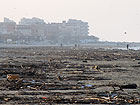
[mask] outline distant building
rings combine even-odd
[[[44,20],[34,17],[33,18],[29,19],[31,18],[22,18],[19,23],[19,25],[17,25],[16,30],[17,31],[21,33],[22,35],[27,37],[26,40],[28,37],[28,41],[37,41],[38,40],[39,41],[44,40],[45,34],[44,36],[45,32],[45,28],[44,30],[46,23],[45,24]]]
[[[21,33],[22,35],[27,36],[32,36],[32,27],[28,25],[29,26],[25,25],[16,25],[16,30],[14,31],[17,31]]]
[[[4,22],[0,22],[0,34],[10,34],[14,32],[15,30],[16,23],[13,21],[8,20],[8,18],[5,18]],[[7,20],[6,21],[6,19],[7,19]]]
[[[94,36],[89,36],[89,29],[88,22],[84,22],[80,20],[72,19],[67,20],[69,21],[62,21],[62,23],[45,23],[44,20],[38,18],[32,17],[34,18],[22,18],[19,23],[20,24],[17,24],[13,21],[7,18],[4,18],[4,22],[0,22],[0,42],[14,41],[19,43],[26,42],[46,41],[48,41],[54,43],[73,43],[73,44],[77,43],[90,42],[94,42],[99,40],[100,39]]]
[[[14,21],[9,19],[10,18],[4,18],[4,23],[16,23]]]
[[[0,42],[3,42],[1,43],[8,41],[6,40],[10,38],[8,37],[11,37],[11,34],[15,34],[14,33],[16,25],[16,22],[13,21],[7,18],[4,18],[4,22],[0,22]]]
[[[33,18],[29,19],[31,18],[22,18],[19,23],[19,25],[28,25],[41,24],[46,24],[44,21],[44,20],[34,17]]]
[[[44,33],[46,40],[47,40],[55,42],[59,42],[60,38],[60,30],[61,32],[60,27],[63,25],[60,23],[50,23],[52,24],[48,24],[46,25],[44,30],[45,34]]]
[[[81,41],[79,40],[83,38],[82,37],[88,36],[89,32],[87,31],[89,31],[88,27],[89,27],[87,22],[84,22],[80,20],[70,19],[69,18],[68,22],[64,21],[61,23],[61,28],[60,29],[61,35],[60,35],[62,39],[63,42],[78,43]]]
[[[72,34],[73,32],[75,37],[75,35],[78,36],[86,36],[90,33],[87,31],[89,31],[88,27],[89,29],[88,22],[84,22],[80,20],[70,19],[69,19],[66,25],[67,27],[71,27],[72,29]]]

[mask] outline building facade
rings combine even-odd
[[[64,21],[61,23],[45,23],[43,19],[35,18],[36,17],[32,18],[22,18],[19,23],[20,24],[17,24],[13,21],[7,18],[4,19],[4,22],[0,22],[0,41],[4,41],[4,42],[8,40],[9,41],[24,42],[44,41],[49,41],[53,43],[80,43],[82,39],[83,40],[87,38],[88,40],[89,38],[89,29],[88,22],[84,22],[80,20],[70,19],[68,21]],[[97,42],[98,40],[98,38],[94,38],[96,39]],[[92,38],[93,40],[93,37]]]

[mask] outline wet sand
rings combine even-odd
[[[114,104],[131,103],[139,103],[140,91],[140,51],[131,50],[105,49],[98,49],[82,47],[77,48],[73,47],[18,47],[14,48],[0,48],[0,94],[1,104],[47,104],[91,104],[89,103],[96,104],[103,104],[110,103],[108,104],[116,103]],[[7,74],[20,74],[20,79],[11,81],[7,81]],[[120,89],[119,85],[120,86],[129,84],[134,84],[138,85],[136,89]]]

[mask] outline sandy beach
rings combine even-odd
[[[104,49],[102,48],[96,49],[89,47],[88,48],[84,47],[51,47],[20,47],[0,48],[0,104],[127,104],[139,104],[140,96],[140,50],[130,50],[108,49]],[[18,74],[19,78],[16,80],[8,80],[6,76],[9,74],[13,75]],[[126,88],[125,86],[133,85],[134,83],[134,87],[130,87]]]

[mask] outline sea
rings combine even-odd
[[[129,49],[134,50],[140,50],[140,46],[136,47],[129,47]],[[128,49],[125,47],[122,47],[117,49],[126,50]]]

